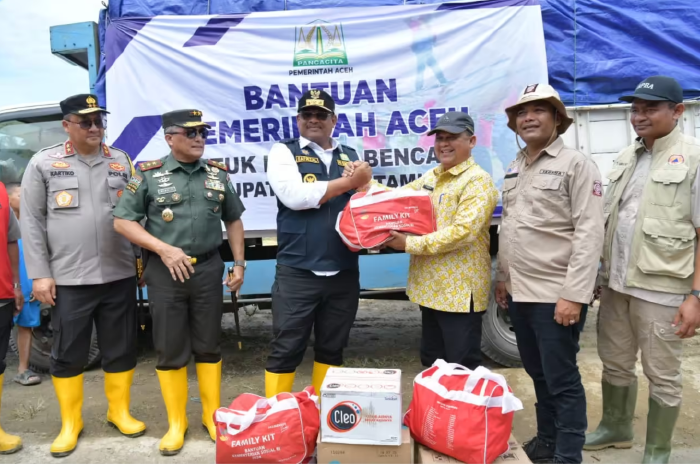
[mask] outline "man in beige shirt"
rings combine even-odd
[[[639,138],[619,154],[609,175],[610,182],[605,197],[606,230],[601,271],[602,290],[599,322],[598,349],[603,365],[602,391],[603,395],[603,417],[597,429],[586,437],[584,449],[597,450],[609,447],[631,448],[633,439],[633,421],[637,395],[636,360],[641,348],[643,370],[649,381],[649,409],[644,463],[667,463],[670,456],[672,435],[681,405],[681,367],[682,339],[694,336],[700,320],[700,259],[696,255],[696,235],[700,233],[700,194],[698,189],[700,158],[700,140],[682,134],[678,125],[684,111],[682,87],[673,78],[655,75],[640,83],[634,93],[620,99],[631,103],[631,122]]]
[[[582,463],[582,448],[587,425],[585,393],[576,361],[579,336],[585,321],[587,305],[592,300],[604,230],[601,174],[594,162],[581,153],[565,146],[561,136],[572,123],[557,92],[549,85],[536,84],[527,87],[517,104],[506,109],[509,120],[508,125],[526,144],[507,169],[503,189],[503,222],[500,230],[496,294],[497,304],[508,309],[524,368],[533,380],[537,399],[537,436],[523,446],[532,462]]]

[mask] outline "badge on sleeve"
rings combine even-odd
[[[597,180],[595,181],[594,182],[593,191],[593,195],[596,196],[600,197],[602,196],[603,190],[601,181]]]
[[[235,193],[235,191],[229,175],[228,173],[226,176],[227,184],[231,193]]]

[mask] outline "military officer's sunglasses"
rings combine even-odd
[[[300,113],[302,118],[303,119],[307,121],[312,119],[313,118],[317,119],[320,121],[324,121],[328,119],[331,115],[331,113],[327,112],[310,112],[304,111]]]
[[[98,129],[106,129],[106,122],[103,118],[99,117],[95,119],[84,119],[78,122],[66,120],[70,123],[79,125],[80,128],[84,130],[90,130],[93,125]]]
[[[183,132],[177,131],[168,132],[168,134],[175,135],[175,134],[184,135],[189,139],[196,139],[197,135],[201,135],[203,139],[207,138],[209,133],[209,129],[204,127],[200,128],[193,128],[187,129]]]

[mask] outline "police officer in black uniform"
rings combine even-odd
[[[311,385],[318,391],[329,367],[342,365],[344,348],[357,312],[359,300],[359,281],[358,254],[350,251],[343,243],[335,229],[338,214],[343,210],[355,189],[371,181],[371,169],[367,163],[360,164],[352,178],[341,177],[345,164],[359,160],[356,150],[340,144],[331,137],[337,119],[334,99],[324,91],[313,88],[302,96],[298,105],[297,124],[301,137],[282,141],[272,146],[268,160],[268,180],[278,200],[277,231],[278,248],[276,274],[272,290],[273,339],[265,373],[266,395],[270,397],[278,393],[291,391],[296,369],[303,359],[312,328],[315,332],[315,360]]]
[[[141,163],[127,186],[120,202],[114,212],[116,230],[134,243],[146,249],[144,277],[148,290],[150,311],[153,318],[153,336],[158,358],[156,368],[168,414],[169,430],[160,443],[161,455],[176,455],[184,445],[184,436],[188,428],[186,409],[188,396],[187,365],[193,352],[195,360],[203,413],[202,422],[213,441],[216,435],[213,414],[220,405],[221,361],[220,340],[223,299],[222,279],[224,275],[224,264],[219,253],[222,237],[221,221],[223,220],[235,261],[233,271],[225,280],[231,291],[236,292],[243,283],[244,259],[244,232],[241,218],[244,208],[231,182],[225,165],[214,161],[201,159],[210,126],[202,121],[202,113],[198,110],[178,110],[162,115],[162,125],[172,153],[158,160]],[[147,220],[145,228],[139,223],[145,216]]]

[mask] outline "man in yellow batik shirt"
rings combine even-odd
[[[392,231],[393,239],[385,245],[396,250],[403,250],[411,255],[407,288],[409,299],[420,306],[422,317],[421,362],[429,368],[438,358],[473,369],[481,364],[481,318],[488,306],[491,281],[490,237],[489,232],[490,221],[498,200],[498,192],[491,177],[471,158],[471,151],[476,144],[473,120],[467,113],[449,112],[442,116],[433,130],[427,135],[435,135],[435,152],[440,164],[415,181],[401,188],[430,191],[437,221],[437,231],[423,236],[410,236]],[[355,165],[348,163],[344,175],[352,175]]]

